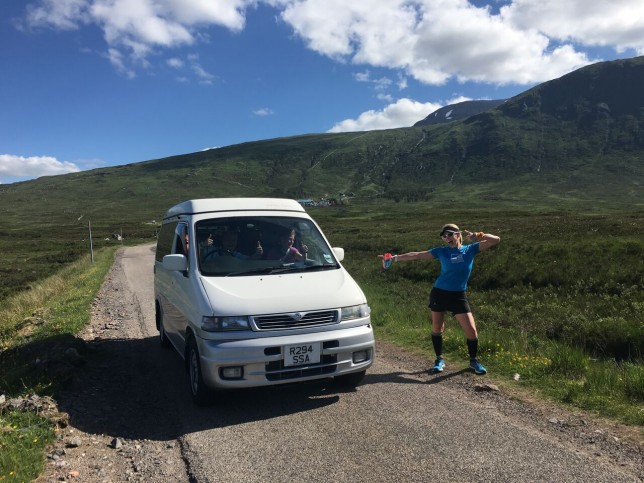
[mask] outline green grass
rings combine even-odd
[[[32,481],[41,472],[43,463],[43,455],[45,448],[55,440],[55,432],[48,421],[30,413],[10,412],[6,414],[0,414],[0,482],[17,482]]]
[[[67,349],[75,349],[80,355],[85,355],[85,343],[75,335],[89,322],[91,305],[113,260],[114,249],[106,249],[96,253],[94,263],[86,256],[62,269],[59,273],[34,284],[30,290],[19,293],[5,300],[0,308],[0,392],[9,398],[32,394],[55,396],[56,392],[71,376],[76,361],[68,355]],[[10,410],[0,413],[0,481],[31,481],[41,472],[44,459],[44,448],[55,439],[55,427],[53,423],[37,415]]]

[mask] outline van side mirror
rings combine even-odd
[[[164,255],[162,263],[164,269],[170,271],[180,271],[184,272],[188,270],[188,260],[186,256],[181,254],[173,254],[169,255]]]
[[[344,249],[340,247],[333,247],[332,249],[336,257],[339,262],[343,260],[344,258]]]

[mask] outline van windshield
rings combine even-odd
[[[270,217],[241,217],[215,218],[198,221],[195,226],[197,259],[201,273],[207,276],[241,276],[263,274],[274,274],[292,271],[337,269],[339,266],[332,251],[314,223],[304,218],[282,217]]]

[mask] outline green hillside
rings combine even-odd
[[[185,199],[203,197],[266,196],[342,199],[341,192],[355,195],[343,200],[353,205],[401,202],[420,202],[439,210],[452,207],[507,211],[566,210],[594,212],[610,210],[637,212],[643,210],[644,148],[644,56],[632,59],[595,64],[534,88],[489,111],[449,124],[355,133],[317,134],[252,142],[207,151],[0,186],[0,246],[2,250],[0,299],[85,253],[88,246],[88,220],[92,223],[94,241],[99,246],[114,233],[123,233],[127,240],[150,239],[155,236],[156,224],[168,207]]]

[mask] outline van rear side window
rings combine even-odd
[[[162,225],[160,232],[159,231],[155,258],[157,262],[162,262],[164,256],[171,254],[174,235],[178,223],[176,222],[166,224]]]

